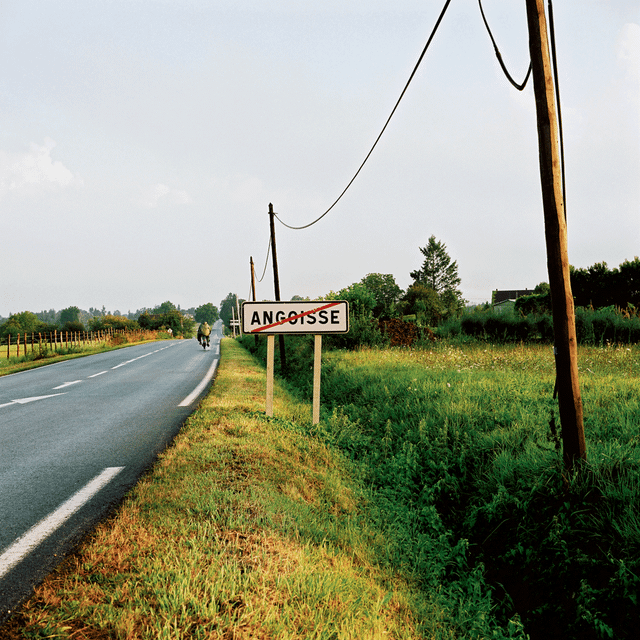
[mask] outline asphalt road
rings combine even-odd
[[[217,323],[212,334],[210,348],[205,351],[196,340],[159,341],[68,361],[0,378],[0,625],[14,608],[31,594],[33,587],[53,569],[88,530],[108,514],[174,437],[209,386],[218,363],[221,325]]]

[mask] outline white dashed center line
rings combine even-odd
[[[63,383],[63,384],[53,388],[55,389],[53,390],[57,390],[73,385],[78,384],[82,382],[82,380],[75,380],[77,381],[72,381]]]

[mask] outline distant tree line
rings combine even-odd
[[[170,329],[174,336],[192,337],[196,322],[208,321],[212,325],[218,318],[218,310],[213,304],[209,303],[183,311],[171,302],[167,301],[151,309],[147,308],[139,309],[135,314],[129,313],[125,316],[117,310],[112,313],[103,306],[101,310],[91,307],[88,311],[84,311],[75,306],[68,307],[60,311],[50,310],[37,313],[25,311],[11,315],[0,324],[0,339],[4,340],[10,335],[14,340],[19,334],[30,333],[47,333],[57,331],[79,332],[86,331],[98,331],[110,329],[120,330],[125,329],[134,330],[138,328],[155,330],[160,329]]]
[[[597,309],[612,306],[624,309],[631,307],[635,309],[640,309],[640,259],[636,256],[633,261],[625,260],[618,268],[608,269],[606,262],[597,263],[585,269],[579,269],[571,268],[571,285],[576,306]]]
[[[475,308],[467,308],[461,294],[457,262],[451,259],[444,244],[431,235],[426,246],[418,248],[423,257],[422,266],[409,274],[413,281],[405,291],[400,288],[391,274],[369,273],[360,280],[336,292],[332,291],[325,298],[348,300],[350,308],[350,332],[328,337],[327,345],[350,348],[365,344],[386,344],[385,327],[397,327],[397,321],[414,324],[418,330],[406,331],[411,340],[431,339],[435,333],[444,336],[466,335],[493,341],[534,340],[553,341],[553,325],[551,315],[550,286],[541,282],[530,295],[517,298],[514,315],[507,315],[495,313],[488,302]],[[599,344],[607,342],[637,342],[640,338],[640,258],[622,263],[617,269],[609,269],[604,261],[585,269],[571,268],[571,283],[577,309],[576,322],[579,341],[588,344]],[[230,293],[222,304],[225,309],[223,320],[227,325],[236,296]],[[304,299],[295,295],[292,299]]]
[[[610,307],[630,316],[636,315],[640,309],[640,258],[636,257],[632,261],[626,260],[617,268],[609,269],[606,262],[597,263],[590,267],[577,269],[572,266],[570,270],[571,286],[575,307],[596,310]],[[519,297],[516,301],[514,309],[522,315],[551,313],[551,302],[549,285],[541,282],[531,295]]]

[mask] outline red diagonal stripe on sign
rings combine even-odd
[[[308,315],[321,311],[340,304],[340,302],[333,302],[322,306],[290,317],[285,318],[277,322],[252,330],[251,333],[255,333],[259,332],[275,327]]]

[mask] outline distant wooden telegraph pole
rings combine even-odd
[[[269,207],[271,243],[272,261],[273,261],[274,277],[275,300],[280,302],[280,290],[277,260],[275,234],[274,213],[272,204],[270,202]],[[282,372],[286,370],[286,360],[284,339],[284,335],[279,335],[280,364]]]
[[[570,282],[570,275],[567,244],[567,228],[565,219],[558,137],[557,106],[555,100],[553,75],[550,61],[547,25],[543,0],[526,0],[530,52],[536,105],[541,180],[548,268],[552,304],[555,344],[557,384],[565,466],[571,469],[579,460],[586,460],[586,450],[583,421],[583,411],[578,379],[577,352],[574,305]]]
[[[254,264],[252,256],[250,256],[251,280],[252,299],[255,303],[256,300],[255,274]],[[254,336],[254,341],[257,348],[258,342],[258,335]]]
[[[252,298],[254,302],[256,300],[255,276],[255,274],[254,264],[252,256],[250,256],[251,281]]]

